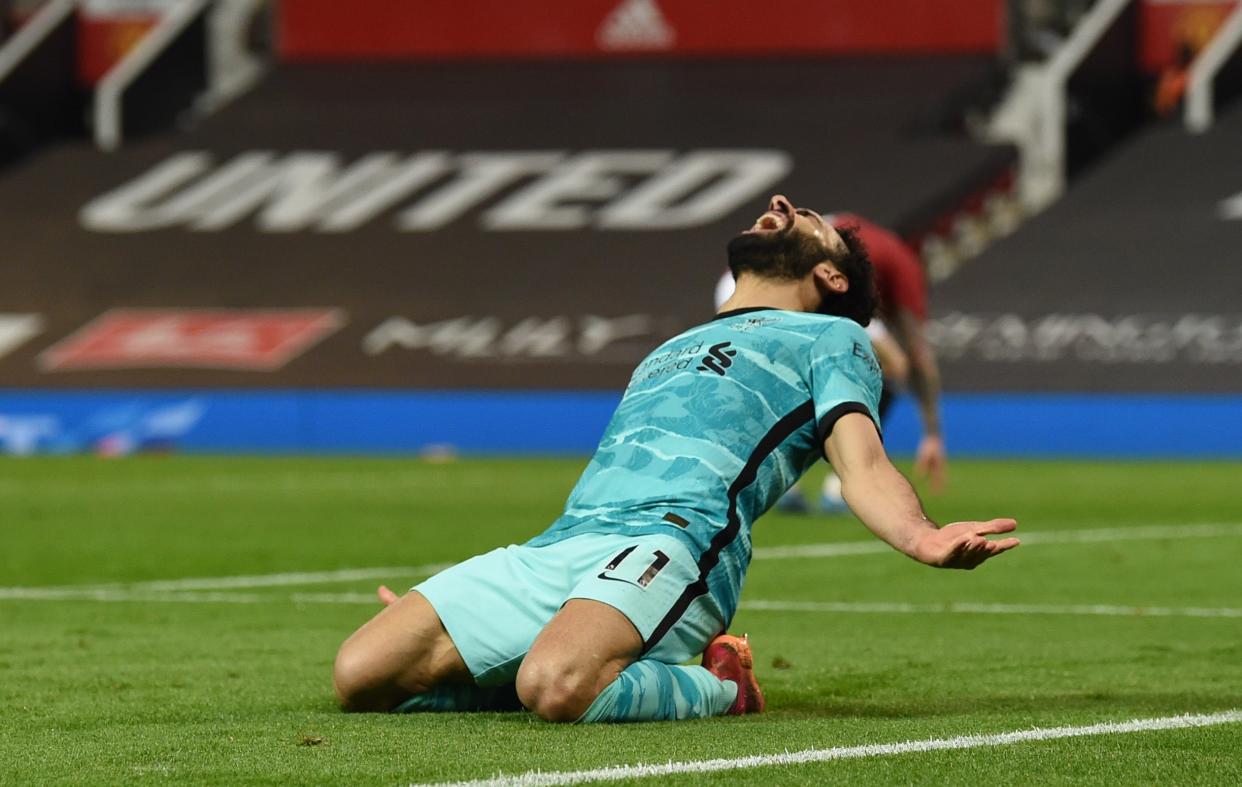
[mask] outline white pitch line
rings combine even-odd
[[[1177,539],[1194,538],[1212,538],[1242,535],[1242,523],[1215,523],[1210,524],[1175,526],[1147,526],[1054,531],[1040,531],[1024,533],[1020,529],[1013,534],[1022,540],[1023,545],[1033,545]],[[867,541],[825,543],[756,548],[753,552],[753,559],[786,559],[832,557],[891,552],[892,548],[879,540]]]
[[[1186,538],[1210,538],[1226,536],[1242,535],[1242,523],[1208,523],[1191,525],[1163,525],[1034,532],[1024,537],[1024,543],[1077,543],[1108,542],[1116,540],[1156,540]]]
[[[897,602],[830,602],[754,600],[740,602],[741,610],[857,614],[989,614],[1139,617],[1174,617],[1242,619],[1242,608],[1167,607],[1149,607],[1105,605],[993,604],[966,603],[920,604]],[[229,592],[198,592],[192,591],[160,592],[94,588],[0,588],[0,600],[45,601],[89,601],[106,603],[277,604],[334,604],[375,606],[379,603],[375,593],[293,593],[289,595],[270,595]]]
[[[73,594],[94,593],[121,593],[168,592],[206,590],[222,590],[338,583],[395,577],[413,578],[430,576],[452,565],[450,562],[415,566],[364,568],[314,572],[297,572],[247,576],[199,577],[126,583],[115,583],[69,586],[27,587],[0,587],[0,598],[34,598],[40,595]]]
[[[1242,722],[1242,711],[1231,710],[1222,712],[1102,723],[1087,726],[1026,729],[1004,733],[967,735],[950,738],[805,750],[776,754],[706,760],[612,766],[589,770],[566,772],[533,771],[511,776],[499,775],[490,779],[444,783],[439,783],[439,787],[555,787],[585,783],[669,776],[679,774],[698,774],[776,766],[785,766],[916,753],[979,748],[1072,738],[1207,727]]]
[[[745,610],[766,611],[883,614],[995,614],[1150,617],[1242,618],[1242,608],[1165,607],[1153,606],[1020,604],[1006,604],[953,602],[941,604],[918,604],[895,602],[816,602],[755,600],[740,602],[740,608]]]
[[[892,547],[879,540],[857,542],[819,543],[773,547],[756,547],[752,553],[752,560],[764,560],[835,557],[871,554],[890,553],[894,552]]]
[[[62,592],[79,594],[90,591],[140,592],[145,591],[205,591],[322,584],[385,578],[396,576],[413,578],[429,576],[448,567],[453,563],[439,563],[418,566],[362,568],[314,572],[297,572],[247,576],[199,577],[126,583],[113,583],[71,586],[25,587],[0,587],[0,600],[8,598],[34,598],[39,594]],[[1242,522],[1173,526],[1167,525],[1017,533],[1025,545],[1226,537],[1242,535]],[[860,541],[756,548],[752,557],[762,560],[828,557],[888,553],[893,549],[879,540]]]
[[[234,592],[206,592],[186,591],[170,592],[130,591],[123,589],[91,588],[0,588],[0,600],[126,602],[149,603],[185,603],[268,604],[292,603],[297,604],[310,603],[379,605],[379,601],[375,593],[294,593],[287,596],[238,593]]]
[[[166,592],[132,591],[121,588],[97,588],[93,587],[73,588],[51,587],[45,588],[32,587],[28,588],[0,588],[0,600],[126,602],[222,603],[243,604],[275,603],[289,600],[283,597],[225,592]]]
[[[356,581],[397,576],[429,576],[449,567],[451,562],[417,566],[365,568],[315,572],[298,572],[263,575],[202,578],[191,578],[151,581],[125,585],[125,589],[154,591],[213,590],[319,584]]]

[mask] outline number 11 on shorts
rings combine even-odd
[[[639,544],[627,548],[613,558],[598,576],[599,579],[626,582],[646,588],[657,575],[668,564],[670,557],[660,550],[640,550]]]

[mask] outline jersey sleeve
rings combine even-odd
[[[817,440],[820,445],[826,440],[838,420],[848,413],[861,413],[870,417],[880,433],[879,402],[882,386],[880,368],[865,331],[853,321],[837,320],[811,345],[809,382],[815,410]]]

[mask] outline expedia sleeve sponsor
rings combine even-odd
[[[854,322],[842,319],[833,319],[831,324],[810,347],[810,383],[817,424],[817,436],[820,443],[830,434],[837,420],[848,413],[859,412],[869,416],[879,429],[879,400],[882,386],[880,368],[865,332]]]

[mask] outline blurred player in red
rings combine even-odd
[[[879,292],[879,309],[867,330],[883,372],[883,392],[880,404],[880,416],[885,417],[896,394],[908,388],[918,400],[923,432],[916,454],[915,474],[928,478],[934,491],[943,490],[947,471],[947,455],[941,431],[939,403],[940,377],[934,353],[924,333],[924,325],[928,315],[927,284],[922,264],[916,253],[893,232],[856,214],[838,213],[824,216],[833,227],[853,227],[868,250],[874,269],[876,286]],[[821,489],[820,506],[826,512],[846,511],[839,478],[830,471]],[[780,507],[787,511],[806,511],[806,499],[795,487],[782,499]],[[718,283],[715,296],[717,310],[731,295],[735,286],[732,274],[726,273]]]

